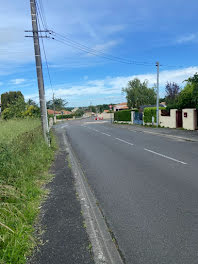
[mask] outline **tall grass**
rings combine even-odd
[[[39,206],[46,192],[42,186],[52,177],[47,173],[54,156],[54,147],[49,148],[43,139],[39,120],[12,120],[10,121],[0,122],[0,263],[13,264],[21,264],[26,262],[26,258],[31,252],[35,245],[34,232],[33,226],[36,218],[39,212]]]

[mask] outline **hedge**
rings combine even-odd
[[[59,115],[55,117],[58,119],[62,119],[73,118],[73,115],[71,114],[69,115]]]
[[[154,116],[155,123],[157,122],[156,117],[156,112],[157,108],[155,107],[146,107],[148,108],[144,108],[144,122],[147,123],[152,123],[152,116]],[[165,109],[165,107],[159,107],[159,110],[161,110]]]
[[[124,110],[120,111],[116,111],[114,114],[114,121],[131,121],[131,110]]]

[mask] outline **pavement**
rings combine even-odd
[[[61,134],[57,134],[59,140],[60,148],[55,160],[52,170],[54,177],[53,181],[49,183],[47,187],[50,191],[49,197],[43,205],[41,211],[40,220],[41,238],[43,242],[36,250],[33,257],[28,263],[33,264],[87,264],[93,264],[94,262],[89,238],[85,227],[84,220],[82,215],[80,202],[77,197],[76,190],[74,184],[74,178],[69,165],[67,157],[68,154],[65,147],[62,143],[63,141]]]
[[[109,227],[117,242],[117,246],[126,263],[139,264],[196,264],[198,257],[198,175],[197,171],[198,153],[197,131],[193,134],[184,131],[172,130],[172,132],[164,130],[122,125],[114,125],[109,122],[104,122],[89,120],[74,120],[58,125],[66,135],[80,163],[89,185],[93,191]]]
[[[180,139],[188,140],[191,141],[198,142],[198,130],[190,131],[192,130],[185,130],[180,128],[176,129],[166,128],[161,128],[138,125],[128,125],[114,124],[122,128],[126,128],[133,131],[141,132],[146,133],[150,133],[155,135],[159,135],[167,137],[174,137]]]

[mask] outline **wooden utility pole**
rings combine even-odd
[[[44,137],[47,143],[49,143],[49,137],[48,139],[49,133],[48,123],[47,112],[45,96],[44,84],[42,67],[42,63],[40,50],[39,35],[37,19],[37,12],[35,0],[30,0],[31,13],[32,23],[32,27],[35,55],[36,66],[37,76],[38,85],[39,93],[40,104],[41,116],[42,128]]]

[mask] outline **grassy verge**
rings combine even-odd
[[[50,166],[54,157],[54,140],[52,140],[52,147],[50,148],[46,145],[43,139],[39,120],[13,120],[0,123],[0,263],[13,264],[20,264],[25,263],[27,258],[30,254],[35,245],[36,241],[34,237],[34,230],[33,226],[39,211],[39,207],[46,193],[43,186],[51,177],[48,172]]]

